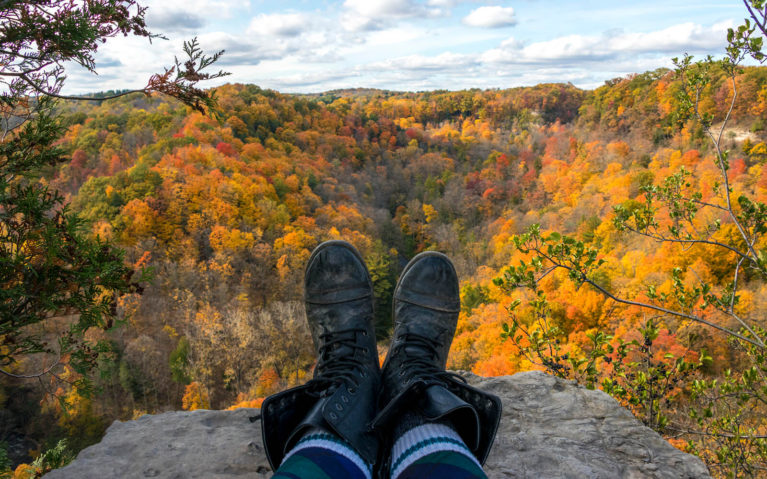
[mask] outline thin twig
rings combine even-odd
[[[20,75],[21,78],[27,82],[31,87],[40,93],[55,98],[68,100],[87,101],[101,101],[113,99],[134,93],[142,93],[149,96],[149,92],[145,89],[129,90],[124,92],[109,96],[94,98],[96,97],[62,95],[47,91],[39,86],[33,81],[24,75]]]
[[[733,92],[731,103],[723,122],[722,126],[716,139],[708,126],[703,123],[706,132],[713,142],[716,149],[717,159],[722,175],[724,183],[725,197],[727,205],[727,210],[731,218],[745,241],[749,246],[749,250],[752,256],[754,262],[758,262],[758,256],[751,243],[748,235],[738,220],[733,210],[728,177],[723,158],[723,154],[721,148],[721,140],[723,132],[734,108],[735,102],[738,95],[734,72],[730,74]],[[699,102],[696,96],[695,111],[696,115],[701,121],[699,110]]]
[[[668,426],[668,430],[669,429],[676,431],[683,434],[697,435],[717,437],[735,438],[752,439],[766,439],[767,435],[735,435],[727,433],[712,433],[701,431],[695,431],[678,428],[672,426]]]
[[[28,375],[19,375],[8,372],[0,368],[0,373],[7,376],[18,379],[28,379],[39,378],[49,373],[54,374],[50,372],[60,364],[61,357],[59,356],[55,362],[51,366],[39,373]]]
[[[763,22],[759,22],[759,21],[750,4],[747,0],[742,0],[745,5],[755,23],[760,29],[765,36],[767,36],[767,18]],[[765,8],[765,13],[762,17],[767,17],[767,6]]]
[[[739,273],[741,265],[743,261],[742,257],[737,263],[734,275],[732,293],[731,300],[730,298],[729,312],[733,314],[733,310],[736,296],[736,292],[738,287]]]
[[[715,241],[700,239],[685,239],[671,238],[657,234],[650,233],[646,231],[644,232],[638,230],[627,225],[626,224],[625,228],[635,233],[655,240],[659,242],[668,242],[688,244],[689,243],[698,243],[721,247],[729,250],[735,253],[742,258],[753,260],[748,255],[729,245]]]

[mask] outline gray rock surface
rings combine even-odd
[[[706,468],[698,458],[678,451],[656,433],[645,427],[608,395],[600,391],[592,391],[538,372],[526,372],[507,377],[485,378],[467,374],[470,383],[501,396],[504,410],[498,437],[485,467],[490,478],[581,478],[606,479],[629,478],[710,478]],[[129,478],[256,478],[272,476],[261,445],[260,421],[250,421],[260,413],[257,409],[241,409],[234,411],[208,411],[174,412],[142,417],[135,421],[114,422],[100,443],[83,450],[71,465],[45,475],[46,479],[76,478],[80,479]]]
[[[490,478],[543,478],[554,479],[577,478],[602,479],[631,478],[669,478],[700,479],[710,477],[707,469],[699,458],[682,452],[672,446],[658,434],[640,423],[632,414],[604,392],[591,390],[578,386],[574,382],[562,380],[536,371],[520,373],[513,376],[491,378],[469,377],[469,382],[503,398],[503,415],[500,429],[485,468]]]

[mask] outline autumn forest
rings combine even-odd
[[[391,329],[391,295],[399,273],[412,256],[424,250],[442,251],[454,260],[461,282],[462,310],[447,367],[492,377],[538,368],[608,392],[677,447],[701,455],[715,474],[760,475],[767,456],[765,410],[767,364],[762,342],[767,283],[757,267],[749,268],[740,251],[754,251],[756,264],[767,261],[763,205],[767,202],[767,67],[743,67],[732,78],[716,67],[698,99],[699,117],[684,114],[684,79],[666,68],[609,81],[592,91],[564,83],[503,90],[438,91],[411,93],[361,89],[292,96],[250,85],[228,84],[216,89],[217,108],[206,116],[165,96],[135,94],[109,101],[61,102],[58,107],[68,129],[57,142],[72,160],[48,168],[40,181],[61,192],[89,234],[120,246],[139,288],[114,300],[116,322],[86,331],[89,341],[109,346],[98,350],[100,367],[86,383],[63,361],[56,374],[37,381],[5,379],[0,384],[1,437],[16,438],[17,450],[40,452],[65,437],[74,452],[97,441],[111,422],[174,409],[258,407],[265,396],[308,380],[315,362],[301,302],[303,269],[311,250],[323,240],[345,239],[363,254],[374,283],[379,347],[383,356]],[[24,374],[55,358],[34,354],[14,363],[12,372]],[[717,146],[729,151],[724,187]],[[65,315],[45,325],[48,336],[71,319]],[[707,134],[722,125],[732,108],[718,144]],[[731,221],[726,211],[730,196],[739,222]],[[744,242],[736,228],[742,223],[753,242]],[[726,404],[714,399],[729,394],[735,398]]]

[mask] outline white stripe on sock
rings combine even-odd
[[[424,424],[409,430],[397,439],[392,450],[392,465],[391,478],[396,479],[403,470],[418,460],[432,453],[442,451],[452,451],[460,453],[468,457],[479,466],[478,462],[457,433],[451,428],[442,424]]]
[[[290,451],[285,456],[282,462],[285,463],[292,455],[301,450],[314,447],[329,450],[342,456],[350,460],[357,467],[362,471],[366,479],[372,479],[372,466],[367,464],[358,453],[337,436],[319,428],[313,428],[308,431]],[[318,436],[325,436],[329,435],[333,436],[335,440],[326,439]]]

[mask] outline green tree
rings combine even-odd
[[[189,360],[188,358],[190,345],[186,337],[181,337],[178,342],[177,346],[171,353],[169,357],[169,364],[173,380],[178,383],[184,384],[185,385],[191,382],[188,372]]]
[[[69,210],[62,195],[48,187],[42,177],[54,166],[68,160],[63,150],[54,143],[67,130],[56,110],[57,101],[93,99],[60,94],[66,78],[64,63],[73,62],[95,73],[95,54],[100,44],[112,37],[134,35],[152,40],[161,37],[147,30],[144,17],[146,9],[132,0],[87,0],[83,2],[69,2],[65,0],[8,0],[0,8],[0,197],[0,373],[21,379],[55,373],[55,368],[65,358],[77,372],[83,374],[93,368],[108,349],[107,344],[95,344],[85,339],[85,332],[90,328],[111,329],[119,295],[140,290],[139,282],[147,278],[124,265],[122,251],[100,239],[88,237],[84,222]],[[148,95],[157,92],[175,97],[195,110],[207,111],[216,104],[213,94],[197,87],[200,81],[221,77],[225,72],[209,73],[202,71],[218,59],[223,51],[207,57],[194,39],[182,45],[186,58],[160,73],[151,76],[143,89],[99,96],[100,101],[136,92]],[[47,353],[45,362],[28,375],[11,372],[20,358],[35,353]],[[54,341],[43,335],[49,328],[60,332]],[[62,320],[65,315],[75,315],[75,320]]]

